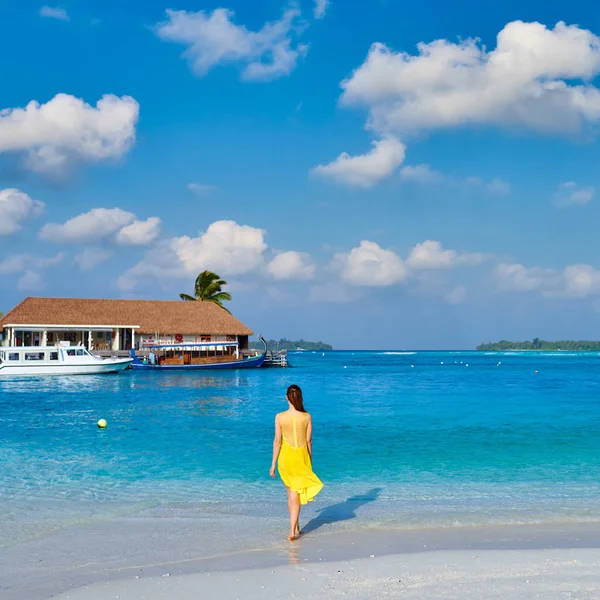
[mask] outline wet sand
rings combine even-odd
[[[0,591],[4,600],[32,600],[55,597],[83,600],[176,598],[180,600],[202,597],[229,598],[286,598],[318,597],[327,598],[501,598],[598,599],[600,586],[600,525],[595,523],[489,527],[456,527],[424,529],[360,529],[326,534],[319,529],[310,531],[297,542],[259,540],[263,545],[255,549],[210,556],[210,541],[201,535],[195,536],[196,551],[191,545],[182,554],[183,528],[190,528],[190,523],[162,522],[159,528],[134,521],[122,521],[75,527],[0,551]]]

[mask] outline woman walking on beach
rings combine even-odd
[[[311,415],[304,409],[302,391],[297,385],[291,385],[287,391],[288,410],[276,415],[275,422],[275,436],[273,446],[273,459],[270,471],[271,477],[275,477],[275,467],[277,463],[280,476],[286,487],[288,496],[288,508],[290,516],[290,527],[289,540],[294,541],[300,535],[299,518],[301,506],[312,500],[321,491],[323,484],[312,470],[312,422]]]

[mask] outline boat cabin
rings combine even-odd
[[[47,348],[36,346],[28,347],[0,347],[0,365],[4,363],[14,366],[21,364],[27,364],[38,365],[42,363],[64,362],[68,360],[72,362],[78,359],[88,359],[94,356],[84,347],[55,347]]]

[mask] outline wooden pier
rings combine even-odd
[[[277,367],[284,368],[288,366],[287,355],[287,351],[285,350],[276,351],[268,350],[262,367]]]

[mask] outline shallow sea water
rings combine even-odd
[[[363,528],[413,528],[468,525],[600,522],[600,356],[596,354],[425,352],[350,352],[290,353],[292,368],[180,374],[126,372],[115,376],[0,380],[0,546],[17,548],[75,528],[106,527],[120,522],[113,536],[138,524],[158,531],[178,523],[182,538],[165,540],[192,555],[201,534],[205,554],[268,546],[286,525],[285,493],[281,482],[269,479],[274,414],[285,408],[285,387],[298,382],[314,421],[314,468],[326,486],[302,519],[315,534]],[[108,419],[107,430],[96,428],[98,418]]]

